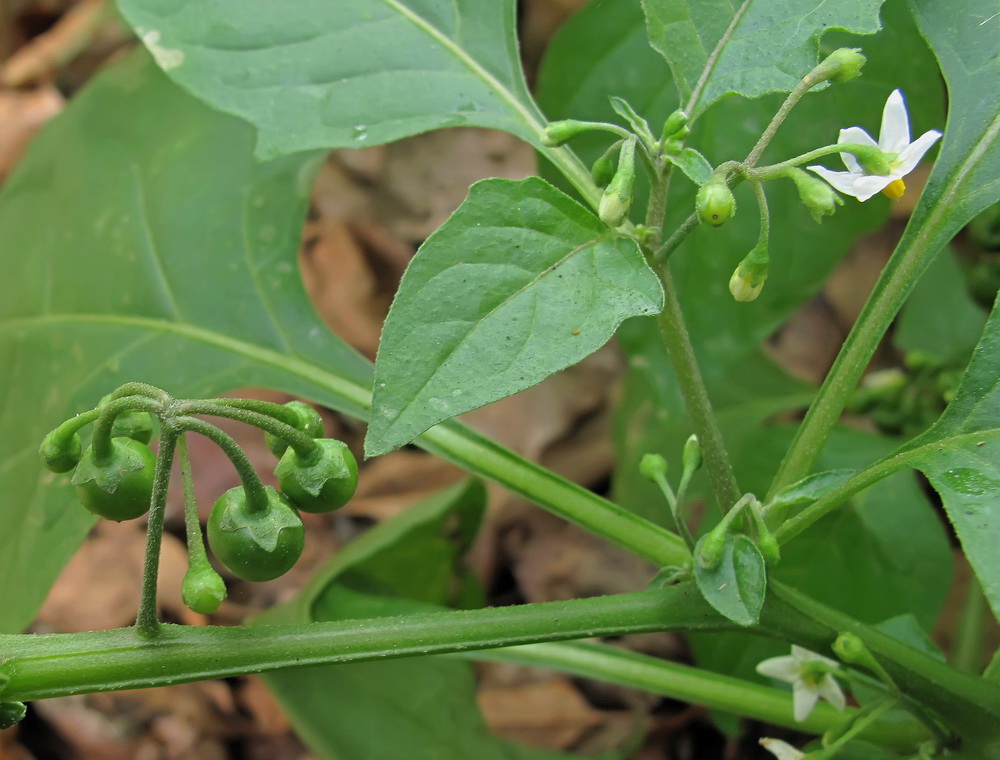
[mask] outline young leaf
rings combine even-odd
[[[636,112],[634,108],[627,101],[620,97],[616,96],[611,96],[610,102],[615,112],[628,122],[635,134],[647,144],[651,144],[655,142],[655,138],[650,129],[648,122]]]
[[[757,547],[747,536],[731,533],[727,535],[721,562],[715,568],[705,568],[696,560],[694,564],[696,582],[700,591],[712,607],[727,618],[742,626],[757,624],[765,596],[767,579],[765,563]],[[703,536],[695,553],[696,558],[705,538]]]
[[[170,78],[212,106],[250,121],[258,130],[257,154],[265,158],[322,147],[359,147],[376,145],[441,127],[477,126],[501,129],[533,142],[542,123],[525,86],[517,50],[514,0],[342,0],[331,2],[311,0],[218,0],[189,4],[154,0],[123,0],[119,8]]]
[[[789,92],[818,61],[819,37],[828,30],[835,28],[868,35],[879,30],[879,10],[884,0],[853,0],[835,3],[817,3],[812,0],[744,0],[739,6],[727,0],[642,0],[651,45],[667,59],[685,109],[693,118],[719,98],[732,93],[754,98],[769,92]]]
[[[702,154],[695,149],[687,147],[674,155],[666,155],[667,159],[681,170],[692,182],[699,186],[703,185],[708,179],[712,171],[712,166]]]
[[[366,441],[366,453],[373,457],[405,444],[434,424],[532,386],[553,373],[584,359],[607,341],[624,318],[658,312],[662,307],[662,289],[633,241],[612,235],[591,213],[541,179],[531,178],[522,181],[486,180],[473,186],[464,204],[421,247],[406,272],[385,325],[377,360],[373,409]]]
[[[856,474],[856,470],[848,469],[840,469],[815,473],[779,491],[773,498],[768,501],[767,508],[772,509],[794,506],[812,502],[841,485]]]

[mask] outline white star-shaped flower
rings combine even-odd
[[[770,738],[760,738],[759,744],[772,754],[779,760],[800,760],[806,756],[803,753],[782,740]]]
[[[765,660],[757,665],[757,673],[793,684],[794,720],[801,722],[807,718],[820,698],[826,699],[837,709],[842,711],[846,705],[844,693],[831,672],[839,667],[837,662],[800,647],[793,645],[791,656],[776,657]]]
[[[865,173],[855,156],[845,151],[840,154],[849,172],[836,172],[821,166],[808,166],[810,170],[818,174],[837,190],[865,201],[881,191],[893,199],[901,197],[905,191],[905,184],[902,178],[913,170],[925,154],[943,134],[938,130],[929,130],[911,143],[909,119],[901,91],[897,89],[890,94],[884,107],[880,133],[877,143],[862,127],[851,127],[840,131],[838,144],[848,143],[866,145],[878,148],[889,157],[891,169],[889,175],[874,175]]]

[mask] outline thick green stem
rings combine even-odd
[[[721,508],[725,511],[740,498],[740,493],[702,377],[670,274],[665,266],[657,268],[665,296],[665,307],[658,317],[660,331],[670,357],[686,407],[703,450],[705,467],[710,479],[715,496]]]
[[[135,628],[141,637],[153,639],[159,635],[160,629],[156,598],[160,551],[171,468],[179,430],[168,422],[164,422],[161,429],[147,530],[147,538],[140,604]]]
[[[979,674],[983,667],[985,629],[988,607],[981,587],[974,573],[969,578],[968,586],[956,633],[955,640],[952,650],[952,660],[954,667],[965,672]]]
[[[179,428],[196,432],[208,438],[218,445],[231,461],[239,476],[247,498],[247,505],[250,511],[255,512],[265,511],[270,507],[266,491],[252,464],[237,442],[230,436],[210,423],[191,417],[182,416],[173,418],[172,422]]]

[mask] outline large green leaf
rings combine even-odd
[[[522,77],[517,48],[514,0],[284,0],[220,0],[180,3],[170,0],[120,0],[121,11],[171,78],[210,105],[249,120],[259,131],[258,155],[268,157],[321,147],[358,147],[383,143],[441,127],[478,126],[502,129],[535,142],[540,122]]]
[[[456,659],[426,658],[303,668],[266,674],[262,679],[277,696],[294,727],[320,758],[366,758],[370,760],[436,760],[440,758],[483,758],[487,760],[515,760],[566,757],[558,754],[526,751],[492,736],[476,706],[473,667]],[[407,510],[398,517],[371,530],[340,551],[291,604],[268,612],[260,622],[297,623],[378,617],[455,604],[468,584],[460,580],[469,573],[459,563],[475,535],[485,504],[485,489],[474,481],[451,488]]]
[[[554,372],[578,362],[605,344],[624,318],[660,311],[664,294],[633,240],[616,236],[591,213],[543,180],[531,178],[521,181],[494,179],[475,184],[461,207],[422,246],[407,269],[383,330],[376,370],[373,411],[366,441],[367,455],[378,455],[407,443],[434,424],[532,386]]]
[[[647,23],[650,43],[667,60],[680,95],[692,116],[699,114],[721,97],[733,93],[753,98],[766,93],[790,91],[816,63],[820,36],[834,28],[861,34],[871,34],[879,30],[879,10],[884,0],[849,0],[833,3],[819,3],[807,0],[641,0]]]
[[[1000,620],[1000,555],[996,552],[1000,541],[1000,429],[1000,301],[997,302],[954,400],[936,424],[907,447],[913,451],[908,462],[923,471],[939,493],[964,550],[996,615]]]
[[[159,384],[180,395],[206,395],[238,387],[271,386],[329,399],[335,383],[365,383],[368,365],[324,328],[309,305],[293,262],[317,156],[308,154],[258,165],[252,156],[253,130],[240,120],[213,112],[179,90],[144,55],[135,55],[99,77],[40,135],[0,195],[0,225],[5,291],[0,307],[0,352],[4,369],[0,422],[0,578],[0,629],[14,632],[28,623],[57,573],[91,526],[91,518],[76,502],[67,476],[45,474],[35,453],[42,436],[61,421],[91,406],[116,385],[132,378]],[[320,366],[335,367],[343,380],[321,373]]]

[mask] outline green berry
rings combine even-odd
[[[206,561],[201,564],[194,564],[190,566],[182,582],[182,598],[185,605],[194,612],[205,615],[214,613],[219,607],[227,594],[225,583],[222,577]]]
[[[322,418],[317,410],[308,404],[300,401],[290,401],[283,406],[294,411],[298,419],[292,426],[314,438],[321,438],[325,432]],[[284,454],[288,446],[287,442],[277,436],[265,433],[265,442],[268,448],[275,456],[280,457]]]
[[[105,459],[97,459],[92,445],[87,448],[77,466],[72,480],[80,500],[88,510],[102,517],[119,522],[136,518],[146,513],[150,506],[156,463],[156,459],[147,445],[129,438],[112,438],[110,445],[110,453]]]
[[[301,518],[286,498],[270,487],[266,487],[267,503],[265,509],[255,510],[250,507],[244,488],[238,487],[229,490],[218,499],[213,508],[207,526],[208,543],[219,560],[238,577],[251,581],[266,581],[279,577],[293,567],[304,549],[304,530]]]
[[[58,434],[58,431],[53,431],[44,438],[39,450],[39,454],[45,466],[51,471],[57,473],[65,473],[75,468],[81,459],[82,453],[82,443],[79,435],[74,432],[68,436]]]
[[[314,513],[333,511],[345,505],[354,496],[358,481],[358,466],[355,458],[345,443],[334,439],[319,439],[313,456],[303,459],[291,446],[286,450],[275,470],[281,491],[300,510]]]
[[[734,215],[736,205],[734,197],[725,180],[719,176],[711,179],[699,188],[696,197],[696,210],[700,218],[704,222],[717,226],[721,225]]]
[[[121,412],[115,417],[112,427],[112,438],[121,437],[131,438],[142,443],[149,443],[152,438],[154,430],[154,418],[152,414],[142,410],[134,409]],[[112,400],[110,393],[103,398],[100,403],[102,407]]]

